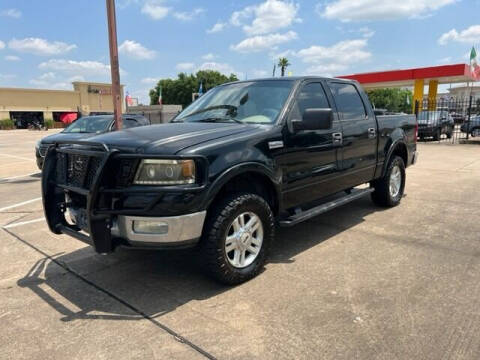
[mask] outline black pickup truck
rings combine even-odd
[[[236,284],[252,278],[262,269],[273,241],[276,228],[293,225],[370,193],[374,203],[383,206],[396,206],[401,201],[405,184],[405,168],[416,161],[417,122],[414,116],[406,115],[375,116],[367,97],[358,83],[345,80],[310,77],[253,80],[225,84],[212,89],[185,109],[169,124],[147,126],[103,134],[84,141],[57,142],[47,151],[42,176],[42,188],[44,211],[50,230],[57,234],[67,234],[92,245],[98,253],[108,254],[118,246],[161,249],[196,246],[208,272],[222,283]]]

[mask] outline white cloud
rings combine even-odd
[[[132,40],[126,40],[118,47],[119,53],[124,54],[131,58],[141,60],[149,60],[154,58],[156,54],[155,51],[149,49],[145,47],[139,43]]]
[[[143,6],[141,10],[141,12],[147,15],[151,18],[155,20],[159,20],[162,19],[167,16],[171,9],[170,7],[164,6],[164,1],[162,0],[147,0]]]
[[[254,78],[263,78],[268,76],[269,72],[265,70],[261,70],[255,69],[252,74]]]
[[[198,67],[197,70],[214,70],[226,75],[230,75],[232,73],[236,74],[238,77],[241,73],[237,72],[232,66],[226,63],[209,62],[205,62]]]
[[[13,79],[17,77],[16,76],[15,74],[1,74],[0,72],[0,81],[8,81]]]
[[[182,62],[184,63],[179,63],[176,65],[176,69],[181,71],[185,71],[192,70],[195,66],[195,64],[190,62]]]
[[[230,19],[230,23],[235,26],[241,26],[247,35],[258,35],[270,33],[282,28],[288,27],[295,21],[302,21],[296,17],[299,6],[293,2],[278,0],[266,0],[266,1],[257,5],[249,6],[239,11],[234,12]],[[245,22],[253,18],[250,24],[246,24]]]
[[[3,58],[7,61],[19,61],[21,60],[20,57],[12,55],[8,55]]]
[[[322,3],[317,4],[316,10],[323,18],[340,20],[344,22],[353,21],[376,20],[390,20],[404,18],[422,17],[427,16],[433,11],[457,1],[458,0],[384,0],[380,1],[376,0],[337,0],[326,4]]]
[[[13,8],[9,9],[7,9],[0,12],[0,15],[3,16],[14,18],[18,19],[19,18],[23,15],[22,14],[20,10]]]
[[[331,64],[319,65],[315,65],[311,66],[306,69],[307,74],[312,75],[318,75],[322,76],[331,77],[340,74],[338,73],[345,70],[349,67],[347,66],[342,64],[338,64],[330,63]]]
[[[78,75],[74,75],[76,76],[73,76],[69,78],[68,79],[69,82],[84,82],[85,80],[84,76]]]
[[[356,39],[350,40],[341,41],[329,47],[316,45],[300,50],[295,55],[305,63],[311,64],[307,71],[309,74],[330,75],[337,72],[346,70],[352,64],[368,60],[371,56],[371,54],[366,48],[368,44],[368,39]]]
[[[194,19],[197,16],[206,11],[202,8],[197,8],[192,11],[188,12],[176,12],[172,15],[179,20],[185,21],[189,21]]]
[[[141,83],[146,84],[155,84],[157,83],[159,79],[151,77],[148,77],[141,79]]]
[[[217,57],[216,55],[212,53],[209,53],[204,55],[203,54],[202,59],[210,61],[211,60],[215,59]]]
[[[85,78],[90,78],[94,77],[107,79],[110,75],[110,66],[106,64],[96,61],[78,61],[62,59],[51,59],[47,61],[40,63],[38,67],[42,70],[51,70],[64,73],[69,74],[76,76],[81,76]],[[125,74],[124,70],[120,70],[121,73]]]
[[[206,30],[207,33],[210,34],[220,32],[224,29],[227,24],[226,23],[218,22],[215,24],[214,24],[212,28]]]
[[[372,37],[375,33],[376,32],[368,27],[361,27],[358,31],[364,38],[368,38]]]
[[[259,35],[247,38],[235,45],[231,45],[230,48],[235,51],[244,53],[264,51],[264,50],[275,49],[277,45],[290,41],[297,38],[297,34],[291,30],[286,33],[282,34],[277,33],[264,35]]]
[[[69,44],[62,42],[58,41],[50,42],[44,39],[31,37],[29,38],[19,39],[15,39],[10,40],[8,45],[10,49],[22,52],[29,53],[37,55],[43,55],[47,56],[52,55],[57,55],[69,52],[78,47],[74,44]]]
[[[473,25],[459,32],[455,29],[451,29],[451,30],[441,35],[437,42],[441,45],[446,45],[448,42],[453,41],[472,44],[473,43],[478,43],[480,40],[480,25]]]
[[[445,57],[443,58],[442,58],[438,60],[437,59],[437,63],[449,63],[453,60],[452,59],[451,57]]]
[[[5,48],[5,43],[0,40],[0,50]]]

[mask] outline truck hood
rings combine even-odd
[[[224,137],[235,136],[242,133],[255,131],[256,127],[251,125],[246,125],[234,123],[195,123],[172,123],[146,126],[116,131],[99,135],[88,139],[88,141],[106,144],[111,148],[120,149],[135,152],[158,154],[173,155],[186,148],[206,142]]]
[[[93,133],[65,133],[61,132],[56,134],[50,135],[41,139],[41,143],[44,144],[51,144],[58,141],[82,141],[98,135],[99,134]]]

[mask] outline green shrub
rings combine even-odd
[[[13,129],[15,128],[14,123],[12,120],[7,118],[7,119],[0,120],[0,130],[6,130]]]
[[[44,126],[48,129],[50,129],[54,127],[54,121],[51,119],[45,119],[44,122]]]

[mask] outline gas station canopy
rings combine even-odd
[[[366,89],[401,87],[413,87],[416,80],[422,80],[426,86],[432,80],[439,84],[462,83],[475,81],[470,71],[470,66],[466,64],[454,64],[452,65],[445,65],[419,68],[415,68],[400,70],[394,70],[338,76],[340,78],[356,80]]]

